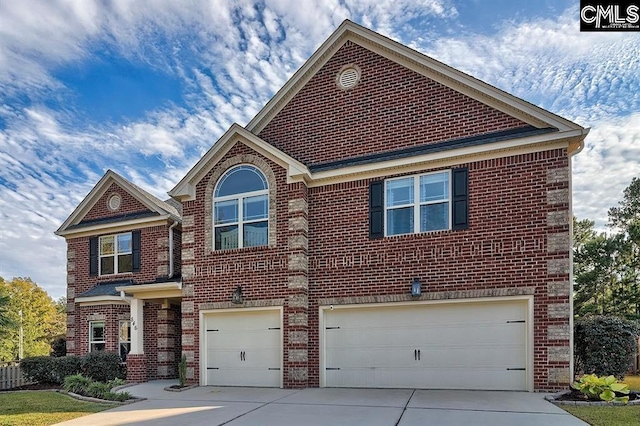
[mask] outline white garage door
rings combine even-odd
[[[255,311],[229,312],[205,314],[203,318],[205,355],[203,361],[204,379],[205,385],[281,387],[281,316],[279,310],[257,310]]]
[[[508,390],[527,390],[527,301],[509,302],[407,305],[390,307],[342,308],[324,311],[324,350],[325,387],[359,387]]]

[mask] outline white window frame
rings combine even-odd
[[[212,224],[213,222],[212,245],[214,251],[219,251],[244,248],[244,225],[252,223],[267,222],[267,235],[268,235],[270,223],[269,218],[269,186],[264,173],[256,166],[252,164],[241,164],[230,169],[222,175],[214,188],[212,200]],[[252,167],[260,172],[266,184],[266,189],[262,190],[229,195],[216,198],[215,194],[220,184],[223,177],[232,170],[241,166],[248,167]],[[262,195],[267,195],[267,207],[266,218],[255,219],[251,220],[243,220],[244,212],[244,199]],[[238,212],[237,216],[238,220],[235,222],[226,222],[223,224],[216,224],[216,211],[215,206],[216,202],[230,201],[228,200],[237,200],[238,206]],[[234,226],[235,224],[238,228],[238,248],[216,248],[216,228]],[[266,244],[259,246],[249,246],[252,247],[263,247],[268,246],[268,238]]]
[[[104,350],[106,350],[106,321],[89,321],[89,337],[88,341],[89,343],[88,352],[93,352],[94,350],[92,348],[94,344],[104,344]],[[94,327],[99,324],[103,325],[102,326],[103,332],[103,340],[93,340],[93,331]]]
[[[390,236],[409,235],[414,234],[436,232],[452,229],[452,179],[451,170],[441,170],[437,171],[412,175],[401,176],[395,178],[385,179],[384,184],[384,225],[385,237]],[[447,200],[439,200],[420,202],[420,178],[424,176],[444,173],[445,171],[448,175],[449,188]],[[448,227],[436,230],[424,231],[420,231],[420,207],[426,205],[443,203],[448,202]],[[390,207],[387,206],[387,186],[388,182],[405,179],[413,177],[413,203],[409,203]],[[414,228],[412,232],[400,234],[388,234],[388,210],[394,210],[408,207],[413,207],[413,224]]]
[[[124,362],[127,356],[131,349],[131,320],[120,320],[118,326],[118,353]],[[121,331],[124,324],[128,324],[129,333],[128,334],[128,340],[122,340],[122,335]],[[123,358],[122,347],[123,344],[129,344],[129,349]]]
[[[99,237],[98,246],[98,261],[99,275],[102,276],[114,275],[123,274],[128,274],[133,272],[133,232],[125,232],[127,233],[114,234],[102,236]],[[132,255],[132,270],[128,271],[120,272],[118,269],[118,257],[122,255]],[[129,235],[131,240],[131,251],[124,253],[118,253],[118,237],[123,235]],[[102,240],[106,238],[113,238],[114,242],[114,249],[113,254],[102,255]],[[107,257],[113,257],[114,265],[114,273],[104,274],[102,272],[102,259]]]

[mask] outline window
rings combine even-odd
[[[133,272],[132,238],[132,233],[125,233],[123,234],[104,236],[99,238],[100,275],[107,275]]]
[[[123,320],[119,322],[119,353],[122,360],[124,362],[131,348],[131,322],[127,320]]]
[[[213,204],[214,244],[215,250],[262,246],[268,245],[268,220],[269,208],[268,185],[265,177],[261,171],[252,165],[242,165],[233,168],[226,172],[219,180],[214,191]]]
[[[385,180],[385,223],[386,235],[397,235],[450,229],[450,171],[446,171]]]
[[[102,321],[98,322],[89,322],[89,351],[92,352],[96,351],[105,350],[105,323]]]

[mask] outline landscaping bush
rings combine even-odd
[[[96,398],[115,401],[125,401],[131,397],[128,392],[112,392],[112,389],[125,383],[122,379],[116,379],[106,382],[98,382],[91,379],[80,374],[76,374],[65,378],[63,387],[65,391]]]
[[[62,336],[61,336],[54,339],[51,345],[51,349],[50,356],[55,357],[62,357],[66,356],[66,337]]]
[[[63,389],[68,392],[79,394],[84,394],[92,381],[91,379],[80,374],[76,374],[65,377],[64,382]]]
[[[621,380],[632,366],[634,350],[637,346],[639,328],[636,322],[631,321],[613,316],[588,316],[575,321],[574,328],[574,351],[576,371],[588,374],[595,374],[599,376],[614,376]]]
[[[38,356],[36,357],[31,357],[25,358],[20,361],[20,368],[24,376],[28,379],[35,382],[45,384],[58,383],[56,375],[53,368],[53,362],[54,358],[47,356]]]
[[[620,383],[614,376],[600,377],[594,374],[585,374],[577,382],[572,383],[572,388],[581,391],[589,400],[612,402],[628,403],[629,399],[629,393],[628,384]]]
[[[57,383],[61,384],[64,383],[66,377],[69,376],[76,375],[82,372],[84,362],[82,358],[78,356],[72,355],[53,358],[52,361],[52,365],[54,377]]]
[[[117,353],[102,351],[90,352],[85,358],[84,356],[84,361],[83,374],[93,379],[94,381],[105,382],[118,378],[124,379],[126,376],[126,371],[122,364],[122,361],[120,357]]]

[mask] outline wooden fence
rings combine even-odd
[[[0,390],[5,390],[10,389],[31,383],[29,381],[25,380],[20,369],[19,364],[11,364],[9,365],[0,365]]]

